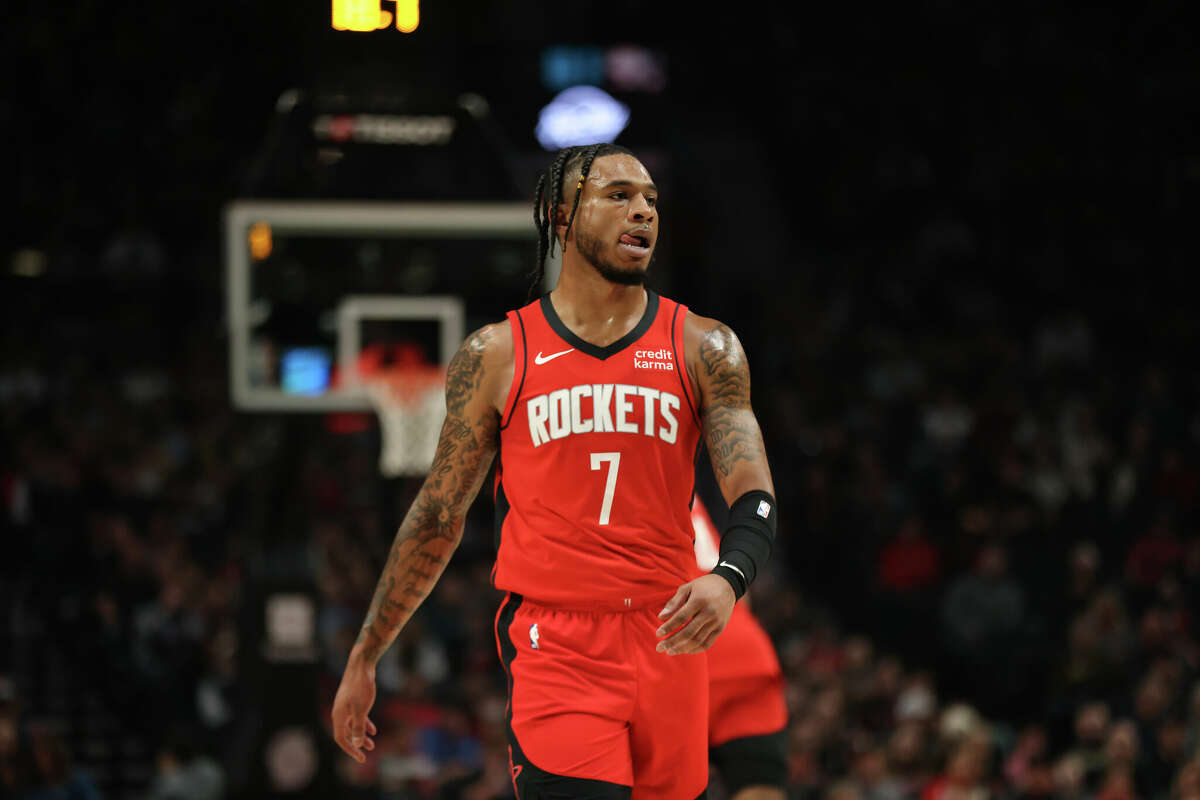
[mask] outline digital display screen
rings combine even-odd
[[[281,389],[290,393],[308,395],[316,395],[325,392],[329,385],[332,365],[332,356],[330,351],[324,348],[310,347],[301,347],[287,350],[282,354],[280,368]]]

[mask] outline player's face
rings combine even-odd
[[[594,161],[584,186],[571,235],[580,254],[606,279],[614,283],[633,285],[643,283],[652,258],[658,231],[657,190],[646,168],[634,157],[622,153],[599,158]]]

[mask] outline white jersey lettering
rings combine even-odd
[[[526,413],[532,442],[535,447],[566,436],[608,433],[643,434],[673,445],[677,441],[679,425],[676,413],[681,407],[681,398],[671,393],[650,387],[621,384],[582,384],[567,388],[561,388],[526,400]],[[591,398],[591,417],[587,416],[583,398]]]
[[[569,397],[569,389],[560,389],[552,392],[548,395],[549,405],[549,424],[550,438],[555,439],[563,438],[571,433],[571,423]]]
[[[636,395],[638,387],[618,383],[615,388],[615,420],[617,432],[626,433],[638,433],[637,423],[628,420],[628,416],[633,410],[633,404],[629,397],[630,393]]]
[[[643,433],[648,436],[655,436],[655,401],[660,397],[660,391],[649,387],[636,387],[639,394],[645,398],[645,420],[643,428]]]
[[[614,388],[614,384],[594,384],[592,393],[593,405],[594,432],[614,432],[614,427],[610,409]]]
[[[592,386],[587,384],[573,386],[570,391],[571,434],[579,434],[591,432],[593,425],[593,419],[583,419],[581,397],[592,395]]]
[[[548,400],[546,395],[538,395],[527,402],[527,413],[532,443],[537,447],[550,440],[546,425],[548,418]]]
[[[678,430],[678,422],[673,412],[680,409],[680,400],[677,396],[663,391],[660,404],[660,412],[668,427],[660,427],[657,434],[662,440],[672,444],[676,442]]]

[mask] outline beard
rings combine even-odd
[[[631,286],[644,284],[646,280],[646,269],[636,267],[622,268],[602,257],[602,243],[600,239],[580,231],[576,231],[576,245],[580,253],[604,279],[612,283]],[[653,258],[652,254],[647,263],[647,269]]]

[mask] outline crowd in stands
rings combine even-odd
[[[221,786],[230,763],[227,738],[247,688],[237,682],[241,598],[246,499],[257,462],[251,427],[239,424],[213,377],[208,355],[180,349],[170,360],[162,353],[181,343],[171,335],[181,331],[156,318],[169,294],[160,287],[91,293],[129,312],[122,320],[94,323],[75,291],[10,282],[4,309],[11,324],[3,343],[5,368],[0,373],[0,438],[4,455],[0,472],[0,690],[0,798],[217,797],[147,790],[173,783]],[[31,341],[19,331],[39,330],[53,295],[63,300],[51,314],[45,339]],[[145,325],[171,332],[158,341],[139,335]]]
[[[745,342],[780,507],[778,548],[751,592],[754,611],[776,644],[786,677],[790,800],[1200,800],[1200,320],[1195,311],[1193,210],[1200,165],[1186,135],[1200,71],[1178,0],[1123,13],[1106,6],[977,9],[950,3],[826,7],[846,20],[839,30],[745,17],[755,56],[744,63],[686,43],[671,52],[671,94],[647,100],[661,115],[635,113],[632,131],[672,157],[663,185],[664,238],[654,280],[663,293],[730,324]],[[492,521],[486,490],[470,514],[461,547],[436,589],[378,666],[377,748],[362,766],[337,751],[326,728],[337,681],[416,481],[380,478],[376,429],[328,425],[320,416],[236,413],[228,393],[218,211],[260,167],[275,97],[310,70],[313,50],[261,32],[286,21],[266,4],[225,4],[200,27],[194,4],[169,4],[177,18],[86,3],[79,15],[55,16],[29,4],[3,32],[22,82],[0,105],[17,142],[12,195],[20,200],[0,258],[0,800],[253,800],[309,785],[311,796],[375,800],[492,800],[511,797],[503,677],[493,636]],[[264,647],[264,597],[279,589],[314,599],[315,660],[272,664]],[[515,53],[474,67],[504,90],[488,99],[527,139],[534,124],[504,108],[505,93],[536,102],[534,30]],[[396,93],[392,62],[351,74]],[[733,72],[738,91],[715,97],[710,76]],[[592,29],[591,8],[564,5],[565,20]],[[441,71],[467,80],[469,55],[461,51]],[[338,151],[321,149],[313,163],[337,162]]]
[[[826,5],[840,25],[748,14],[718,32],[746,50],[670,46],[670,90],[637,99],[626,143],[659,151],[665,235],[655,277],[664,293],[731,324],[745,342],[780,507],[779,544],[751,599],[786,668],[791,795],[798,800],[1200,800],[1200,387],[1193,209],[1200,165],[1187,136],[1200,71],[1182,0],[1133,8],[932,4]],[[271,780],[303,784],[314,762],[320,797],[489,800],[510,795],[502,677],[492,636],[491,521],[486,496],[473,510],[461,548],[436,590],[379,667],[379,746],[364,766],[340,755],[323,728],[341,669],[415,482],[379,479],[377,433],[337,433],[317,417],[240,414],[230,408],[222,311],[220,205],[261,182],[289,124],[271,127],[273,109],[292,106],[307,77],[391,99],[412,89],[390,54],[344,66],[305,32],[314,18],[258,4],[83,5],[65,17],[25,3],[1,32],[18,80],[0,100],[13,139],[11,223],[0,258],[0,800],[263,798]],[[606,17],[586,5],[518,6],[536,23],[493,38],[499,7],[473,21],[492,47],[434,48],[439,70],[410,70],[430,92],[483,92],[529,164],[547,161],[532,139],[540,43],[551,34],[577,40]],[[263,598],[280,586],[316,599],[316,662],[274,665],[264,660]],[[310,160],[321,176],[342,157],[323,143]],[[408,192],[473,191],[444,177]],[[270,721],[306,720],[268,745]],[[372,197],[389,189],[364,168]]]
[[[756,383],[785,520],[771,569],[753,588],[754,609],[777,645],[787,680],[790,792],[802,800],[941,800],[1038,797],[1089,800],[1189,800],[1200,797],[1200,671],[1194,619],[1200,582],[1200,417],[1190,365],[1169,355],[1130,372],[1106,371],[1093,321],[1076,314],[1052,317],[1024,339],[991,335],[955,342],[961,362],[986,362],[991,380],[954,382],[924,338],[898,334],[872,359],[856,359],[857,386],[838,370],[819,402],[781,373]],[[3,617],[0,645],[0,798],[241,797],[253,783],[261,710],[249,596],[260,590],[261,560],[294,546],[317,601],[318,661],[311,687],[312,719],[322,724],[397,523],[419,483],[378,477],[375,434],[340,434],[319,422],[235,414],[225,396],[223,365],[208,343],[181,333],[168,360],[135,335],[139,322],[97,329],[67,313],[43,350],[4,342],[9,365],[0,373]],[[486,496],[473,508],[461,548],[434,593],[379,666],[378,749],[364,766],[337,754],[319,732],[338,784],[358,798],[495,798],[511,792],[504,727],[504,687],[491,627],[499,596],[489,585],[491,520]],[[832,345],[794,368],[798,375],[840,355]],[[839,325],[832,309],[812,324]],[[47,367],[49,349],[72,354]]]

